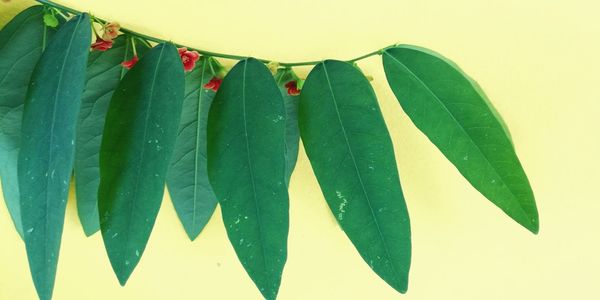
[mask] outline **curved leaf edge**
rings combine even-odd
[[[398,44],[393,47],[389,47],[382,52],[382,60],[386,55],[395,60],[395,57],[391,54],[389,52],[395,49],[406,49],[424,53],[440,60],[448,65],[455,70],[467,80],[475,91],[479,94],[500,125],[504,132],[508,141],[509,141],[513,151],[515,150],[511,135],[505,122],[482,89],[481,85],[459,67],[456,63],[437,52],[430,49],[419,46],[407,44]],[[522,206],[520,206],[523,214],[529,218],[527,222],[522,222],[517,220],[501,208],[507,215],[532,233],[537,235],[539,232],[539,215],[537,209],[535,206],[535,197],[534,200],[534,214],[532,215],[526,212]],[[469,182],[475,189],[479,189],[472,184]],[[387,80],[390,87],[391,88],[390,80]],[[529,181],[527,183],[531,189]],[[521,165],[520,160],[518,165]],[[385,72],[387,78],[388,74]]]

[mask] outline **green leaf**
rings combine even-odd
[[[202,87],[212,79],[212,70],[211,65],[216,63],[211,59],[202,56],[195,69],[185,75],[186,87],[180,126],[171,165],[167,174],[167,184],[174,206],[187,234],[192,241],[196,238],[212,216],[217,204],[217,199],[209,183],[207,167],[207,129],[208,115],[215,93],[211,90]]]
[[[59,22],[55,15],[51,13],[46,13],[43,17],[44,24],[49,27],[54,28],[56,28],[59,24]]]
[[[124,61],[129,60],[133,55],[131,44],[126,36],[119,36],[114,42],[113,47],[107,51],[92,51],[89,58],[86,76],[86,87],[82,99],[81,111],[78,119],[75,160],[75,176],[77,203],[78,212],[85,234],[90,236],[99,230],[99,220],[97,195],[100,178],[99,163],[100,144],[101,144],[105,118],[112,95],[127,70],[120,65]],[[149,48],[139,42],[136,46],[138,55],[141,55]]]
[[[525,173],[517,156],[505,126],[479,86],[465,74],[454,64],[441,56],[428,50],[412,46],[399,46],[385,51],[383,55],[383,63],[389,84],[404,110],[415,124],[440,150],[457,168],[464,177],[479,191],[508,215],[533,233],[537,233],[539,229],[538,214],[533,193]]]
[[[163,43],[148,51],[134,67],[126,74],[113,95],[107,112],[100,153],[100,180],[98,198],[101,230],[105,246],[112,266],[121,284],[124,285],[138,263],[146,246],[162,201],[166,174],[174,147],[181,115],[184,92],[184,77],[182,64],[175,45]]]
[[[280,69],[275,75],[275,79],[282,95],[286,111],[285,119],[286,121],[286,178],[286,183],[289,187],[289,182],[297,161],[298,156],[299,142],[300,138],[298,124],[298,102],[300,97],[289,95],[285,86],[290,81],[295,80],[296,76],[291,69]],[[299,83],[302,80],[298,80]]]
[[[269,70],[261,62],[251,58],[239,62],[229,73],[223,82],[215,98],[209,114],[208,139],[208,170],[211,184],[220,202],[224,222],[228,236],[243,266],[265,298],[276,299],[287,254],[287,240],[289,224],[289,205],[286,185],[285,134],[285,109],[281,94]]]
[[[23,115],[21,148],[18,159],[18,175],[24,236],[32,277],[40,299],[51,299],[54,283],[66,207],[73,164],[74,150],[75,128],[85,81],[85,71],[91,37],[90,17],[86,14],[82,14],[63,25],[48,45],[34,69],[25,103]]]
[[[317,65],[310,73],[302,91],[299,110],[299,123],[302,140],[310,162],[329,206],[339,223],[362,257],[379,276],[395,289],[403,293],[407,290],[411,253],[410,227],[409,218],[398,175],[392,142],[385,124],[375,95],[368,81],[358,69],[347,63],[339,61],[328,60]]]
[[[21,220],[17,174],[17,164],[19,148],[21,137],[21,122],[24,102],[32,72],[48,40],[53,36],[56,30],[46,28],[42,20],[43,12],[43,6],[33,6],[20,13],[0,31],[0,173],[5,201],[18,233],[23,236]]]

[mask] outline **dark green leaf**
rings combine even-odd
[[[32,72],[47,42],[53,35],[56,30],[45,28],[42,18],[44,13],[42,6],[32,6],[18,15],[0,31],[0,173],[5,201],[16,228],[20,235],[23,236],[19,200],[17,173],[17,164],[19,148],[21,137],[21,121],[25,99]]]
[[[74,18],[61,27],[43,53],[33,72],[25,103],[23,115],[21,148],[18,159],[18,173],[22,218],[25,241],[32,276],[40,299],[50,299],[52,295],[64,220],[65,211],[73,165],[75,128],[85,81],[85,69],[88,57],[91,34],[90,18],[86,13]]]
[[[389,84],[404,110],[415,124],[440,150],[457,168],[460,172],[475,188],[512,218],[532,232],[537,233],[539,229],[538,214],[533,193],[525,173],[514,150],[510,137],[503,123],[479,86],[455,65],[439,55],[428,50],[412,46],[400,46],[385,51],[383,57],[384,67]]]
[[[186,89],[180,126],[176,144],[170,168],[167,175],[167,184],[174,206],[187,234],[192,241],[196,238],[209,220],[216,207],[217,199],[210,185],[208,177],[206,156],[207,146],[207,123],[209,110],[215,94],[212,90],[203,88],[205,84],[209,82],[213,75],[212,64],[217,63],[209,58],[202,57],[194,70],[186,74]]]
[[[280,69],[275,75],[275,79],[282,95],[286,111],[286,117],[285,115],[286,125],[286,184],[288,185],[297,161],[300,136],[298,126],[298,102],[300,97],[298,96],[289,95],[285,86],[289,81],[296,80],[291,70],[292,69]]]
[[[285,181],[286,166],[285,153],[285,109],[281,94],[269,70],[261,63],[254,59],[247,59],[238,63],[228,74],[217,93],[209,114],[208,139],[208,168],[211,184],[220,202],[225,226],[230,240],[242,264],[265,298],[275,299],[280,285],[283,269],[287,255],[287,242],[289,218],[288,213],[289,208],[288,197]]]
[[[358,69],[347,63],[338,61],[329,60],[317,65],[309,75],[302,91],[299,110],[299,122],[301,135],[305,149],[326,200],[339,223],[362,257],[377,274],[395,289],[403,293],[407,290],[411,251],[410,228],[409,218],[400,184],[392,143],[378,105],[376,97],[368,81]]]
[[[88,237],[99,230],[99,220],[97,198],[98,187],[100,179],[99,164],[100,147],[105,118],[112,95],[126,71],[120,64],[124,61],[129,60],[133,55],[131,44],[126,36],[120,36],[115,40],[112,48],[107,51],[94,51],[90,53],[86,77],[87,78],[85,91],[82,98],[81,111],[78,119],[75,160],[75,177],[78,213],[85,233]],[[138,55],[141,55],[149,48],[139,42],[136,46]]]
[[[173,151],[180,119],[184,94],[184,77],[182,64],[176,48],[171,44],[161,44],[151,50],[126,74],[113,95],[107,112],[100,153],[100,180],[98,198],[100,225],[105,246],[111,263],[121,285],[125,284],[138,262],[145,248],[159,210],[163,196],[166,173]]]

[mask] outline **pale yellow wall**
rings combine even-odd
[[[120,22],[127,27],[204,49],[283,60],[348,59],[396,42],[416,44],[437,50],[458,63],[482,85],[509,125],[519,154],[535,192],[541,217],[541,231],[538,237],[523,230],[476,192],[408,120],[387,86],[378,57],[361,62],[362,69],[375,77],[374,85],[394,141],[400,173],[411,216],[414,254],[408,294],[403,297],[385,284],[363,262],[329,213],[303,151],[290,188],[291,220],[289,255],[279,299],[600,299],[600,174],[600,6],[597,1],[573,0],[510,0],[492,1],[470,0],[437,1],[411,0],[252,0],[61,0],[66,4]],[[143,259],[126,287],[121,288],[112,272],[99,235],[86,239],[77,220],[74,200],[68,208],[54,299],[143,299],[148,300],[195,299],[260,299],[260,295],[241,267],[228,241],[218,212],[196,242],[189,242],[179,223],[170,200],[166,198]],[[0,205],[0,299],[35,299],[24,248],[12,226],[4,205]],[[0,5],[2,13],[24,3],[16,0],[11,5]]]

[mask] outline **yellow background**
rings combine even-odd
[[[199,48],[284,61],[296,61],[328,58],[349,59],[396,42],[415,44],[433,49],[456,61],[469,74],[479,81],[509,125],[518,153],[534,189],[541,217],[541,231],[537,237],[525,231],[475,191],[403,113],[386,83],[378,56],[359,63],[363,70],[374,77],[374,85],[393,139],[401,178],[411,216],[413,241],[413,258],[408,295],[400,295],[372,273],[353,248],[329,212],[303,150],[290,187],[291,215],[289,254],[279,298],[283,299],[600,299],[600,192],[600,141],[600,6],[597,1],[573,0],[495,0],[413,1],[399,0],[253,0],[63,0],[58,2],[116,21],[129,28]],[[238,261],[226,237],[219,211],[195,242],[188,241],[167,196],[144,256],[125,289],[120,287],[111,269],[99,234],[86,239],[76,216],[74,198],[68,206],[54,299],[260,299],[260,295]],[[0,205],[0,299],[35,299],[24,248],[13,228],[4,205]],[[15,0],[10,4],[0,4],[2,21],[32,2]]]

